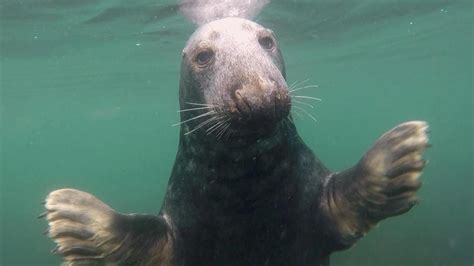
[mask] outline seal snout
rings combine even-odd
[[[233,103],[230,108],[231,112],[237,115],[240,121],[257,121],[262,119],[269,120],[278,120],[288,115],[290,104],[287,87],[285,83],[282,84],[273,79],[259,78],[252,82],[240,84],[233,86],[231,91],[232,95]]]

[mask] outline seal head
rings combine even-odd
[[[238,136],[267,134],[273,131],[280,120],[288,116],[290,108],[290,99],[286,82],[284,62],[274,34],[271,30],[265,28],[260,25],[248,20],[240,18],[224,18],[201,26],[190,38],[183,52],[183,57],[181,68],[180,101],[181,109],[186,109],[195,104],[209,107],[209,110],[201,110],[201,114],[212,111],[215,118],[213,122],[227,121],[229,130],[233,129]],[[187,133],[197,127],[202,120],[189,122],[183,127]],[[182,122],[195,117],[196,113],[189,112],[183,113]]]

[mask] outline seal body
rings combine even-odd
[[[294,128],[288,128],[264,143],[254,144],[242,151],[214,150],[212,142],[201,146],[186,147],[193,144],[183,140],[175,165],[162,212],[173,217],[173,222],[180,234],[178,262],[179,265],[325,265],[331,243],[325,236],[317,216],[318,202],[313,199],[322,195],[324,178],[329,172],[295,134]]]
[[[50,226],[48,234],[59,246],[53,251],[63,256],[69,264],[176,265],[328,265],[331,253],[351,246],[373,226],[383,219],[406,212],[417,202],[415,193],[420,186],[418,177],[425,164],[421,156],[427,146],[426,123],[417,121],[404,123],[382,135],[354,167],[340,172],[330,172],[299,137],[290,115],[291,99],[286,81],[285,66],[273,32],[249,20],[237,18],[226,18],[203,25],[191,37],[183,51],[180,87],[181,125],[179,148],[162,207],[158,216],[118,213],[88,193],[70,189],[54,191],[47,196],[45,214]]]

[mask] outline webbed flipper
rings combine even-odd
[[[425,165],[422,154],[429,145],[427,134],[428,125],[421,121],[413,121],[399,125],[381,136],[354,168],[330,176],[326,183],[321,207],[324,218],[324,224],[328,225],[330,234],[336,244],[332,249],[342,249],[350,246],[382,219],[404,213],[411,209],[417,203],[416,192],[421,186],[419,177]]]
[[[47,211],[44,215],[48,222],[49,226],[47,233],[58,245],[52,252],[63,256],[67,265],[169,265],[173,255],[173,236],[169,224],[163,216],[143,215],[133,214],[127,215],[118,213],[92,195],[88,193],[72,189],[62,189],[51,192],[47,197],[45,204]]]

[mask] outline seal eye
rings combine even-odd
[[[210,62],[214,55],[214,52],[211,50],[205,50],[200,52],[199,52],[195,58],[196,61],[199,66],[204,66],[208,64]]]
[[[262,47],[266,49],[271,50],[273,49],[275,45],[273,39],[271,37],[267,36],[265,37],[263,37],[259,38],[259,42]]]

